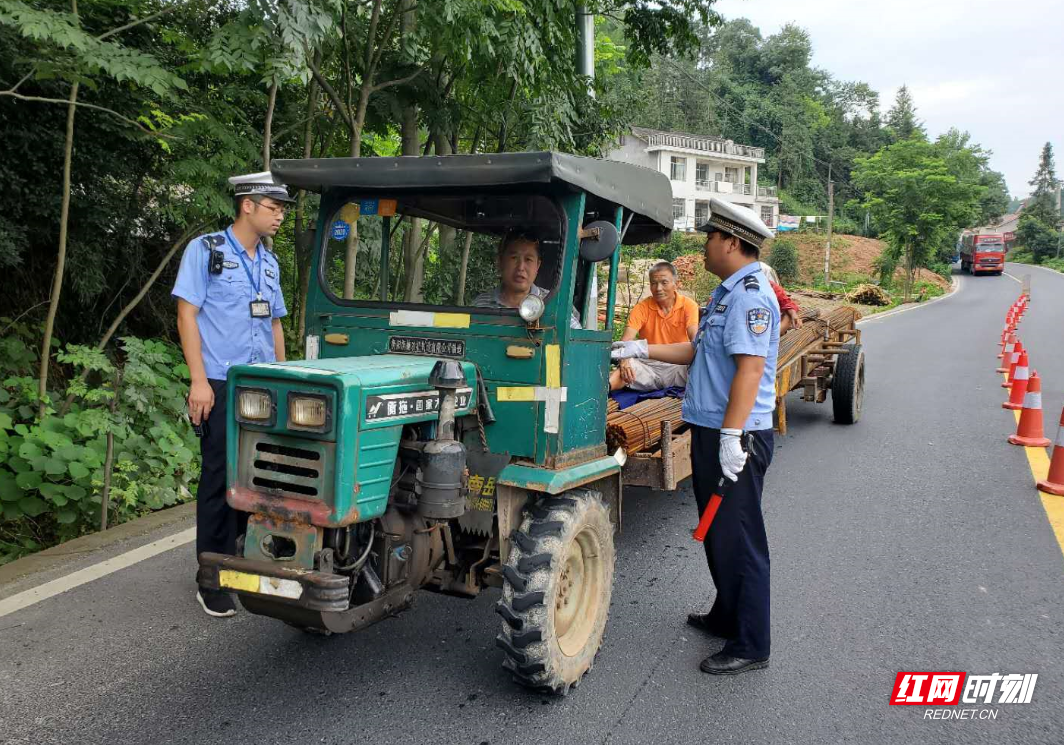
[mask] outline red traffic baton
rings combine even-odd
[[[708,503],[701,516],[697,526],[693,532],[693,539],[703,543],[726,493],[733,482],[725,476],[722,475],[717,488],[710,498]]]
[[[707,504],[693,533],[693,539],[703,543],[725,495],[736,482],[732,481],[722,474],[716,489]],[[748,460],[752,455],[750,445],[750,434],[745,432],[740,440],[743,450],[748,453]]]

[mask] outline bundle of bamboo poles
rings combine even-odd
[[[608,398],[607,409],[607,413],[608,415],[619,411],[619,405],[616,400],[612,398]]]
[[[619,447],[624,448],[626,452],[637,452],[651,448],[661,440],[661,423],[669,419],[674,420],[678,425],[681,418],[682,400],[677,398],[646,399],[622,410],[609,414],[607,418],[606,439],[609,451],[613,452]]]
[[[805,352],[808,347],[820,339],[824,339],[825,332],[836,331],[852,327],[859,315],[855,309],[847,305],[836,309],[825,315],[813,316],[803,312],[803,327],[789,332],[780,341],[777,368],[784,367],[800,355]]]

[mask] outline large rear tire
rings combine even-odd
[[[503,665],[522,686],[565,696],[591,668],[603,638],[611,599],[615,554],[609,510],[597,491],[581,489],[541,500],[525,513],[520,529],[511,534],[512,549],[503,570],[503,595],[496,609],[503,619],[502,630],[496,642],[506,653]]]
[[[864,356],[861,344],[853,344],[848,353],[837,355],[831,389],[834,421],[841,424],[855,424],[862,414],[864,383]]]

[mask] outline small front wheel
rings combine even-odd
[[[591,668],[603,638],[610,606],[615,554],[609,510],[598,491],[581,489],[540,500],[526,512],[520,529],[513,532],[510,556],[503,568],[503,596],[496,611],[505,619],[496,643],[505,651],[504,667],[512,672],[515,681],[527,687],[565,696]]]

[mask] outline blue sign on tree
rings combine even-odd
[[[334,240],[342,240],[346,239],[350,232],[350,225],[346,222],[342,220],[336,220],[331,227],[331,235]]]

